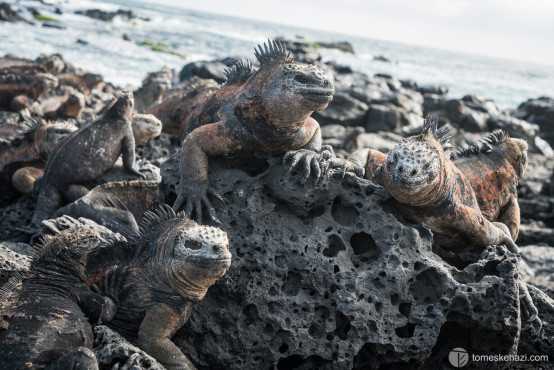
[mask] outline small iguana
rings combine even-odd
[[[93,334],[91,324],[106,323],[113,318],[117,309],[116,300],[123,287],[124,271],[118,273],[109,271],[103,276],[105,284],[103,295],[91,291],[86,284],[85,267],[89,253],[99,250],[106,245],[122,239],[103,227],[95,233],[83,228],[69,228],[54,236],[45,237],[35,252],[28,272],[18,277],[12,277],[9,282],[0,289],[0,364],[2,370],[47,368],[52,369],[98,369],[96,358],[91,350],[93,343]]]
[[[85,106],[85,98],[83,94],[75,90],[68,94],[67,98],[54,110],[44,112],[44,117],[48,119],[67,119],[72,118],[76,119],[80,117],[82,111]]]
[[[507,132],[499,129],[493,132],[484,139],[481,145],[476,145],[462,149],[451,155],[452,162],[469,180],[475,193],[481,212],[486,219],[492,222],[498,221],[506,225],[510,231],[513,240],[516,241],[519,232],[520,220],[520,211],[517,199],[517,186],[524,174],[527,167],[527,143],[521,139],[510,138]]]
[[[68,215],[74,218],[85,217],[122,235],[128,239],[139,232],[138,224],[142,222],[145,212],[152,211],[159,206],[159,183],[154,180],[133,180],[104,183],[93,188],[84,196],[72,203],[60,208],[52,215],[53,219],[62,215]]]
[[[149,73],[146,78],[142,82],[142,86],[134,92],[135,100],[135,107],[137,112],[142,113],[146,112],[153,104],[161,103],[163,93],[172,88],[172,81],[173,73],[169,68],[164,68],[157,72]]]
[[[131,93],[123,93],[119,98],[115,99],[110,103],[109,108],[101,118],[83,127],[62,140],[54,149],[48,157],[41,183],[37,204],[29,229],[36,231],[41,221],[47,218],[58,208],[63,205],[63,200],[74,201],[87,193],[88,189],[81,185],[92,181],[113,167],[120,155],[122,155],[123,165],[128,172],[144,177],[138,170],[135,161],[135,144],[131,124],[131,118],[133,110],[133,98]]]
[[[184,130],[179,168],[180,184],[173,208],[178,211],[184,204],[187,215],[195,213],[197,221],[202,222],[202,206],[206,207],[211,218],[217,222],[216,213],[208,198],[208,193],[219,199],[223,199],[208,183],[208,157],[213,156],[235,154],[248,154],[260,151],[275,155],[285,154],[285,160],[291,160],[291,168],[301,165],[304,172],[304,181],[314,172],[318,181],[327,168],[325,160],[332,156],[332,149],[323,148],[319,124],[310,116],[313,112],[326,108],[333,97],[334,87],[330,78],[316,66],[296,63],[281,42],[270,41],[254,51],[261,67],[254,73],[251,64],[238,61],[226,72],[227,80],[220,90],[207,97],[192,113]]]
[[[159,207],[156,212],[146,212],[140,233],[126,243],[115,243],[90,259],[86,269],[90,284],[95,283],[100,284],[105,271],[116,261],[121,268],[127,268],[125,285],[131,286],[127,293],[119,299],[117,314],[108,325],[133,343],[138,343],[139,347],[153,357],[169,370],[196,368],[171,340],[172,336],[185,324],[192,312],[195,303],[203,299],[209,287],[224,275],[231,262],[227,234],[218,228],[199,225],[185,216],[184,211],[176,214],[170,206]]]
[[[20,111],[30,106],[32,102],[38,99],[39,97],[57,87],[58,81],[56,77],[48,73],[25,74],[21,75],[14,74],[13,72],[8,71],[0,74],[0,109],[7,110]]]
[[[18,169],[28,166],[35,166],[42,167],[46,161],[48,156],[55,146],[67,135],[77,130],[75,125],[65,121],[51,122],[45,121],[41,119],[27,119],[24,123],[19,137],[7,142],[0,144],[0,206],[5,206],[17,196],[17,193],[12,186],[12,177]]]

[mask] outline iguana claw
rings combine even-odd
[[[290,160],[290,166],[289,170],[292,171],[300,166],[304,174],[304,175],[300,183],[305,184],[308,179],[309,179],[310,175],[315,174],[314,178],[315,178],[314,184],[318,184],[321,180],[329,168],[328,161],[335,157],[332,147],[325,145],[319,152],[311,151],[313,150],[303,149],[293,150],[286,152],[283,158],[284,164]]]
[[[333,158],[328,161],[331,168],[337,168],[342,170],[342,178],[344,178],[347,173],[352,173],[359,177],[363,177],[365,173],[365,169],[361,166],[351,161],[343,159],[337,158]]]
[[[177,212],[184,205],[186,217],[193,218],[193,212],[196,216],[196,221],[201,225],[203,218],[203,208],[204,206],[207,210],[211,220],[219,224],[220,222],[217,216],[217,213],[214,208],[208,197],[209,194],[216,199],[224,203],[224,198],[214,189],[210,186],[201,186],[197,187],[189,186],[183,186],[172,208]],[[189,194],[188,198],[183,194]]]

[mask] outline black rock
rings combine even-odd
[[[16,11],[11,8],[10,4],[6,3],[0,3],[0,21],[13,22],[23,21],[29,23],[16,12]]]
[[[226,274],[208,292],[205,299],[198,303],[190,320],[173,339],[200,369],[286,368],[351,369],[373,369],[395,366],[438,368],[451,349],[460,346],[472,353],[513,353],[519,337],[517,270],[519,258],[502,247],[489,247],[468,257],[464,264],[453,267],[432,251],[432,235],[428,229],[407,223],[387,203],[388,195],[382,188],[364,180],[332,171],[317,187],[311,184],[301,185],[296,170],[291,174],[280,158],[245,158],[235,162],[210,157],[210,182],[227,201],[218,207],[221,228],[228,233],[234,261]],[[175,198],[174,190],[178,183],[179,151],[162,165],[163,182],[161,191],[170,205]]]
[[[86,10],[79,10],[74,13],[83,15],[104,21],[112,21],[116,16],[120,16],[123,20],[130,20],[136,18],[136,15],[130,10],[126,10],[120,9],[113,12],[109,12],[98,9],[90,9]]]
[[[214,79],[217,83],[222,83],[226,81],[226,77],[223,71],[229,66],[219,61],[198,61],[196,62],[192,62],[188,64],[183,67],[179,74],[179,80],[183,81],[193,76],[197,76],[201,78],[208,79]]]

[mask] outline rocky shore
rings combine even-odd
[[[430,116],[452,127],[452,145],[459,149],[477,143],[488,132],[500,128],[529,144],[528,169],[518,188],[522,224],[517,242],[522,249],[521,255],[512,254],[500,245],[458,255],[438,252],[433,246],[433,234],[424,225],[407,222],[388,202],[389,196],[382,187],[349,174],[343,179],[338,170],[331,170],[319,186],[300,185],[297,173],[289,173],[281,158],[255,154],[253,158],[236,160],[216,159],[210,167],[210,181],[226,201],[217,205],[222,229],[228,233],[233,261],[226,275],[209,290],[206,298],[196,306],[188,323],[174,336],[174,341],[199,369],[247,368],[322,369],[448,368],[448,352],[457,346],[477,354],[546,354],[554,358],[554,139],[554,98],[541,97],[524,102],[514,111],[502,109],[492,100],[474,95],[450,97],[446,86],[421,86],[416,82],[381,74],[370,76],[333,62],[322,63],[318,50],[324,46],[355,53],[347,43],[325,44],[282,40],[298,61],[316,64],[334,77],[335,95],[328,108],[312,115],[320,123],[324,144],[332,145],[337,156],[344,158],[359,148],[371,148],[387,153],[400,139],[421,132],[424,117]],[[231,57],[220,60],[188,63],[179,71],[166,69],[151,72],[134,92],[137,115],[133,119],[136,130],[135,139],[144,138],[136,148],[137,164],[150,179],[160,182],[160,200],[171,205],[175,199],[181,133],[175,126],[187,119],[195,105],[227,79],[223,71],[235,62]],[[36,73],[49,74],[54,82],[38,94],[26,91],[26,101],[9,101],[0,108],[0,130],[4,155],[25,141],[25,122],[30,116],[62,120],[79,128],[101,114],[104,106],[120,88],[104,82],[100,76],[64,63],[62,56],[42,57],[32,61],[6,56],[0,59],[1,78],[9,79],[17,65],[32,65]],[[3,200],[0,210],[0,283],[28,268],[29,238],[19,227],[28,225],[36,205],[32,192],[21,194],[9,183],[11,197]],[[137,368],[151,369],[162,368],[155,360],[103,326],[96,327],[95,351],[104,370],[137,352]],[[527,283],[543,324],[542,330],[521,326],[517,285],[519,274]],[[112,180],[136,180],[118,165],[92,186]],[[3,181],[12,181],[12,175],[26,164],[41,169],[46,158],[3,168]],[[77,99],[78,113],[67,116],[68,111],[61,108],[72,98]],[[108,21],[114,15],[90,11],[86,15]],[[1,17],[17,20],[17,15],[2,7]],[[488,363],[486,367],[503,368],[506,363]],[[133,18],[133,14],[122,13],[118,15]]]

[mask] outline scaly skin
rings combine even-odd
[[[348,162],[353,166],[358,165],[367,169],[364,177],[384,186],[393,198],[395,206],[403,213],[406,218],[414,222],[423,222],[432,230],[436,242],[442,247],[453,252],[460,252],[492,245],[504,244],[512,252],[519,253],[519,248],[513,241],[508,227],[500,222],[490,222],[481,212],[476,195],[469,180],[452,162],[447,152],[450,148],[447,127],[438,128],[436,123],[426,120],[422,134],[405,139],[395,146],[385,159],[381,152],[364,150],[353,153]],[[527,322],[540,321],[537,316],[538,312],[523,282],[520,282],[520,300],[528,315]]]
[[[199,225],[185,217],[184,213],[176,214],[168,205],[154,213],[147,212],[140,234],[131,239],[130,244],[116,245],[105,250],[105,255],[99,255],[87,267],[90,283],[99,283],[104,272],[115,262],[127,268],[125,284],[130,287],[127,294],[119,300],[118,311],[109,326],[148,353],[169,370],[196,368],[171,340],[172,336],[184,325],[190,316],[195,302],[203,299],[209,287],[224,275],[231,262],[231,257],[226,233],[217,228]]]
[[[170,91],[164,95],[161,103],[151,106],[146,112],[152,114],[159,118],[163,123],[162,131],[171,134],[179,139],[183,139],[183,133],[190,116],[196,106],[199,104],[208,96],[220,89],[219,85],[214,80],[208,79],[203,79],[195,76],[188,80],[186,86],[174,91]]]
[[[172,71],[166,68],[165,68],[157,72],[149,73],[142,83],[142,86],[134,93],[135,99],[135,107],[137,112],[142,113],[146,112],[153,105],[161,103],[164,92],[172,88],[171,78],[172,80]]]
[[[510,138],[504,130],[497,130],[488,136],[481,147],[475,146],[461,150],[451,156],[454,164],[469,180],[476,195],[480,210],[485,218],[492,222],[498,221],[506,225],[510,231],[513,240],[516,241],[519,232],[520,220],[520,212],[517,197],[517,184],[523,176],[527,167],[527,144],[524,140]]]
[[[26,121],[22,137],[0,146],[0,206],[4,206],[8,204],[17,197],[17,193],[12,185],[12,177],[17,170],[27,166],[32,166],[43,167],[49,154],[57,144],[61,140],[72,132],[76,131],[76,126],[67,122],[48,122],[40,119]]]
[[[118,158],[122,154],[123,164],[128,172],[144,177],[138,170],[135,163],[135,144],[131,124],[131,119],[133,108],[133,98],[131,93],[125,93],[116,100],[101,118],[89,124],[62,140],[54,149],[48,158],[42,180],[36,208],[29,229],[36,230],[39,226],[41,221],[47,218],[58,208],[63,205],[63,200],[72,201],[86,194],[89,190],[80,184],[91,182],[113,167]]]
[[[97,234],[84,229],[69,228],[57,235],[47,238],[31,264],[29,272],[23,276],[21,289],[17,290],[13,281],[0,290],[0,369],[39,369],[49,365],[53,368],[80,369],[97,369],[97,362],[91,350],[93,343],[93,334],[91,324],[107,323],[114,317],[117,307],[114,301],[121,290],[124,274],[115,274],[110,271],[105,276],[113,276],[106,280],[106,296],[91,291],[86,285],[85,268],[89,253],[102,248],[106,242]],[[114,299],[107,297],[115,293]]]
[[[95,187],[87,194],[81,198],[59,209],[54,213],[53,218],[63,215],[68,215],[76,219],[80,217],[84,217],[92,220],[122,235],[128,239],[139,232],[138,224],[142,222],[144,213],[155,209],[159,204],[159,193],[158,182],[151,180],[136,180],[132,181],[122,181],[106,183]]]
[[[132,119],[132,123],[133,135],[135,139],[135,145],[141,144],[155,137],[159,136],[162,130],[162,122],[152,114],[143,114],[133,113]]]
[[[259,47],[255,54],[260,63],[260,70],[252,72],[250,64],[238,62],[227,72],[228,80],[222,88],[210,96],[194,110],[185,128],[179,167],[180,175],[180,184],[173,208],[178,211],[184,204],[187,215],[195,214],[198,221],[202,222],[202,207],[206,207],[211,218],[217,222],[216,213],[208,198],[208,194],[223,199],[210,185],[208,179],[208,157],[213,156],[235,154],[247,155],[256,151],[262,151],[275,155],[285,154],[284,159],[291,160],[291,167],[301,166],[304,171],[304,181],[314,172],[318,182],[327,167],[325,160],[332,156],[332,152],[323,149],[319,124],[310,116],[313,112],[326,108],[334,93],[333,83],[320,69],[312,65],[296,64],[280,42],[270,42]]]

